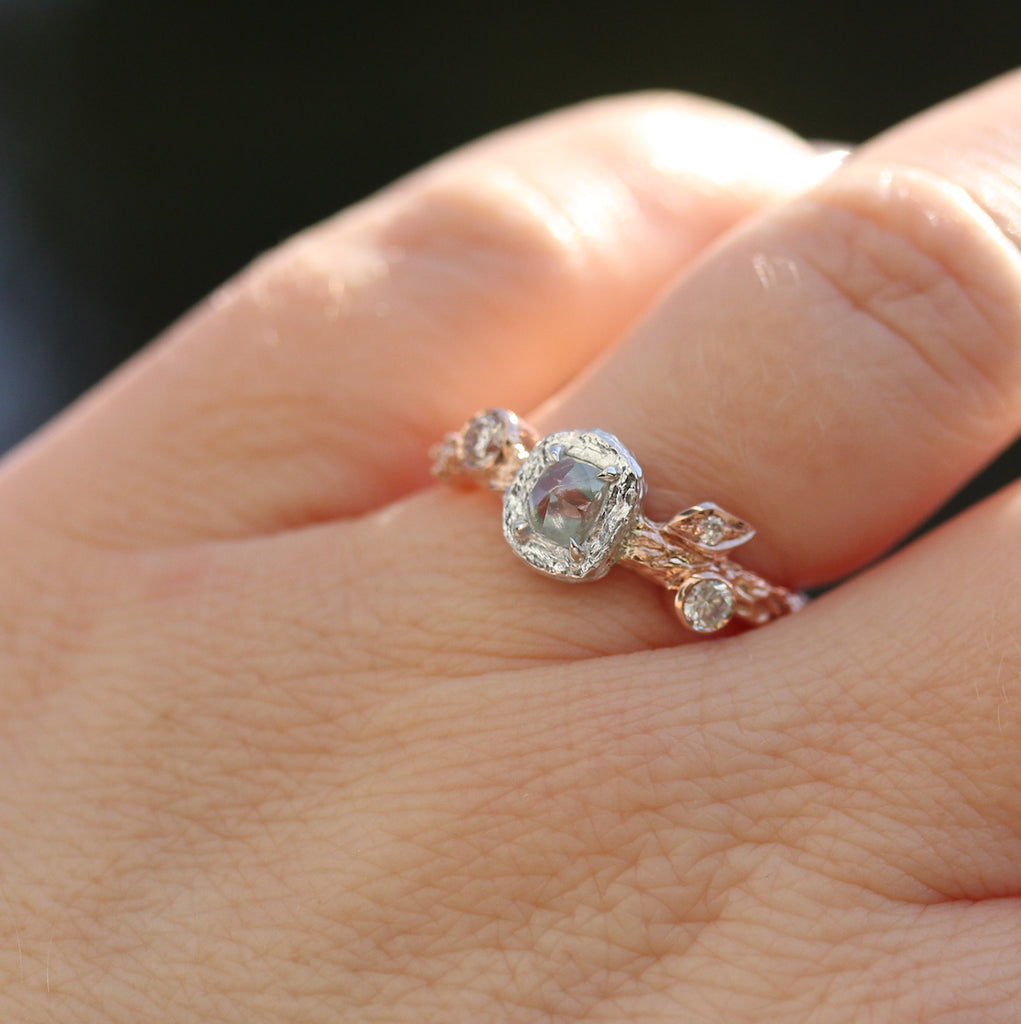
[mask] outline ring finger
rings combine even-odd
[[[650,513],[661,518],[704,499],[715,501],[758,526],[760,539],[747,548],[752,566],[791,586],[810,585],[859,567],[894,542],[1014,437],[1021,422],[1021,264],[1013,232],[1021,214],[1015,183],[1021,159],[1021,77],[1012,75],[883,135],[819,186],[752,221],[706,256],[629,339],[537,411],[542,430],[596,426],[614,433],[638,455],[650,484]],[[499,542],[498,513],[485,503],[436,494],[389,513],[404,539],[421,532],[423,550],[412,558],[424,577],[411,591],[436,595],[430,607],[439,619],[456,623],[467,609],[487,608],[486,619],[500,624],[481,645],[489,653],[526,650],[552,657],[580,650],[603,653],[677,641],[676,624],[653,606],[653,590],[623,577],[589,588],[567,588],[526,573]],[[393,613],[402,598],[385,587],[382,598]],[[370,548],[376,523],[368,522],[361,538]]]

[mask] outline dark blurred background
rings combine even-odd
[[[752,108],[812,137],[858,141],[925,106],[1021,63],[1021,4],[1014,2],[729,3],[725,2],[453,3],[245,2],[163,3],[140,0],[0,0],[0,451],[34,428],[257,253],[452,146],[506,123],[591,95],[656,86],[700,91]],[[1016,448],[980,484],[981,489],[1017,475],[1021,459]]]

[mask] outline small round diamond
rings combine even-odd
[[[497,460],[507,439],[506,425],[496,412],[487,412],[473,419],[464,432],[462,440],[464,464],[471,469],[489,469]]]
[[[686,624],[694,631],[704,633],[714,632],[724,627],[731,619],[734,609],[734,598],[732,589],[723,579],[704,577],[693,580],[679,591],[676,598],[676,604]]]
[[[702,518],[697,525],[697,534],[699,542],[705,546],[714,547],[722,541],[726,532],[726,525],[723,519],[714,513],[710,513]]]

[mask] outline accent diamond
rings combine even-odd
[[[469,423],[464,433],[462,443],[464,455],[463,460],[466,466],[473,469],[483,469],[491,467],[496,461],[500,454],[507,437],[505,424],[495,412],[491,411],[478,416]]]
[[[718,515],[712,513],[699,520],[697,527],[698,539],[701,544],[714,548],[724,538],[726,531],[726,525],[723,519]]]
[[[734,611],[734,596],[731,587],[722,579],[704,577],[693,580],[677,593],[677,603],[685,622],[692,630],[702,633],[714,632],[724,627],[730,620]]]

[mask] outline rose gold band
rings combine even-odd
[[[805,596],[771,583],[732,560],[724,553],[752,538],[754,530],[746,523],[710,502],[695,505],[662,524],[648,519],[640,508],[645,486],[641,471],[631,454],[616,438],[597,430],[566,432],[543,437],[507,409],[490,409],[475,415],[458,432],[447,435],[434,450],[433,475],[447,482],[472,484],[504,493],[504,535],[514,551],[537,570],[571,582],[599,578],[615,563],[630,568],[674,593],[674,608],[683,625],[699,634],[717,632],[735,618],[758,626],[803,607]]]

